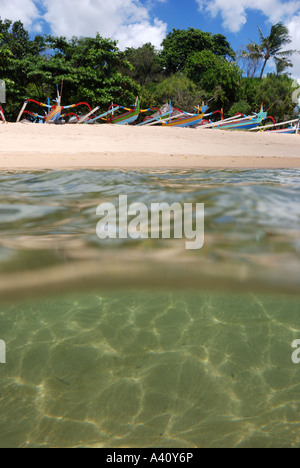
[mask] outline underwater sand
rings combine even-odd
[[[1,172],[0,177],[0,338],[6,342],[7,363],[0,366],[0,447],[164,447],[168,448],[219,447],[300,447],[300,367],[292,363],[292,342],[300,337],[300,171],[166,171],[100,171],[13,173]],[[147,203],[158,201],[203,202],[206,208],[205,245],[201,251],[187,252],[180,240],[112,241],[103,244],[96,236],[96,208],[100,202],[115,200],[120,193],[128,194],[129,200]]]

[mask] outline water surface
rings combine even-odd
[[[88,171],[68,172],[0,173],[0,336],[7,344],[7,364],[0,366],[0,447],[298,447],[300,435],[300,367],[292,363],[292,342],[300,337],[300,171],[154,171]],[[129,202],[182,202],[205,203],[205,247],[198,251],[185,251],[185,240],[101,241],[96,237],[96,206],[106,200],[117,204],[119,194],[128,195]]]

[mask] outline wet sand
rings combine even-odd
[[[0,124],[0,169],[7,170],[78,169],[125,168],[153,168],[157,167],[188,168],[227,168],[231,169],[250,168],[300,168],[300,135],[287,135],[267,133],[239,132],[232,132],[208,129],[170,128],[99,125],[68,125],[64,126],[25,124]]]

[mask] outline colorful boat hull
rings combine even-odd
[[[297,127],[290,127],[290,128],[275,130],[267,130],[267,132],[270,132],[280,134],[297,134]]]
[[[137,99],[135,109],[131,110],[126,113],[119,116],[113,117],[108,119],[108,122],[112,124],[122,125],[126,125],[134,123],[138,118],[140,114],[140,103],[138,97]]]
[[[119,125],[124,125],[133,123],[138,119],[139,115],[139,110],[134,112],[127,114],[129,115],[124,115],[114,119],[109,120],[109,123]]]
[[[46,123],[53,122],[54,122],[60,119],[62,110],[62,108],[59,104],[58,106],[55,106],[44,119]]]
[[[261,121],[249,121],[242,123],[243,122],[238,122],[226,125],[222,125],[222,124],[215,128],[226,130],[248,130],[256,128],[260,125]]]
[[[169,122],[163,122],[162,125],[168,127],[189,127],[198,125],[202,122],[204,114],[200,114],[198,115],[193,117],[181,119]]]
[[[264,112],[262,107],[261,110],[259,114],[255,115],[252,117],[245,117],[244,119],[240,119],[230,123],[226,123],[222,124],[212,128],[216,128],[224,130],[249,130],[257,128],[262,122],[263,120],[267,119],[267,112]]]
[[[199,111],[199,114],[189,115],[179,118],[180,119],[171,120],[168,122],[162,122],[162,126],[169,127],[193,127],[201,124],[204,116],[204,112],[207,110],[208,106],[202,106]]]

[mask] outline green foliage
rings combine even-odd
[[[169,77],[158,83],[150,85],[147,89],[153,97],[153,105],[160,107],[171,99],[173,106],[188,111],[193,111],[195,106],[203,101],[206,97],[206,93],[202,90],[191,80],[184,73],[178,72],[178,73]]]
[[[173,31],[169,33],[162,43],[163,49],[160,54],[160,60],[163,68],[168,75],[184,69],[191,55],[205,50],[209,50],[215,55],[224,57],[235,58],[235,53],[227,41],[225,37],[219,34],[215,35],[192,28],[187,29],[189,30],[181,30],[173,29]]]
[[[249,79],[245,78],[242,83],[241,91],[244,98],[249,104],[253,112],[258,110],[263,102],[264,108],[269,111],[269,114],[279,121],[285,121],[294,116],[296,105],[292,100],[292,96],[295,89],[293,86],[293,80],[285,75],[270,74],[265,78],[261,80],[257,78],[255,79]]]
[[[248,102],[244,101],[240,101],[236,103],[235,103],[230,109],[228,113],[230,117],[231,116],[234,116],[239,113],[246,115],[249,115],[251,112],[251,107]]]
[[[150,43],[146,43],[146,44],[139,48],[127,48],[124,54],[125,59],[131,64],[132,68],[131,70],[127,71],[127,74],[134,80],[141,85],[144,85],[148,83],[159,81],[161,78],[162,72],[162,68],[159,59],[159,55],[154,46]]]
[[[63,101],[71,103],[74,101],[86,100],[92,105],[108,106],[113,101],[129,105],[135,102],[135,98],[138,93],[139,89],[136,83],[128,76],[119,71],[120,69],[127,70],[129,66],[122,53],[118,50],[116,42],[109,39],[104,39],[99,34],[94,38],[73,38],[70,42],[63,38],[47,37],[47,46],[55,51],[50,57],[45,57],[39,71],[44,75],[44,82],[54,93],[55,85],[64,79],[64,86]]]
[[[202,88],[206,90],[216,106],[222,107],[226,109],[239,99],[239,89],[242,76],[242,72],[236,64],[228,61],[223,56],[216,56],[212,51],[206,50],[204,51],[195,53],[189,57],[185,69],[188,77]]]
[[[281,46],[289,41],[284,25],[276,25],[272,28],[270,36],[264,38],[261,33],[261,44],[250,43],[246,53],[253,53],[252,59],[248,62],[250,77],[265,59],[261,54],[268,53],[276,58],[277,74],[273,74],[261,80],[257,78],[243,78],[241,70],[234,60],[235,54],[225,37],[219,34],[215,35],[191,28],[185,31],[174,29],[163,42],[163,49],[158,53],[150,43],[136,49],[128,48],[124,53],[118,49],[117,42],[110,39],[102,38],[99,34],[93,38],[73,38],[69,40],[63,37],[37,36],[32,39],[20,21],[14,22],[0,19],[0,78],[5,80],[7,93],[6,116],[10,121],[15,119],[25,99],[30,97],[45,102],[48,96],[52,98],[56,95],[56,84],[63,85],[63,104],[70,104],[82,101],[88,102],[93,106],[100,105],[104,110],[112,102],[128,106],[134,103],[136,95],[140,95],[142,108],[160,107],[171,99],[173,106],[192,112],[194,107],[204,101],[212,111],[223,107],[226,114],[232,115],[238,112],[248,114],[259,110],[262,102],[278,120],[287,119],[293,116],[296,106],[292,99],[293,90],[291,78],[281,74],[290,63],[287,57],[290,51],[281,52]],[[246,63],[249,57],[245,56]]]
[[[1,78],[10,80],[7,86],[7,99],[6,114],[11,120],[15,119],[24,100],[30,97],[44,102],[49,95],[52,99],[56,94],[56,84],[64,83],[63,92],[63,105],[71,104],[81,101],[87,101],[93,106],[99,106],[107,107],[112,101],[128,105],[133,104],[139,91],[139,86],[125,72],[130,66],[126,60],[123,53],[119,51],[116,42],[109,39],[103,39],[99,34],[94,38],[74,38],[70,41],[62,37],[58,38],[50,36],[38,36],[32,40],[20,22],[0,21],[0,29],[1,37],[0,46],[1,56],[11,57],[3,67],[4,60],[0,62],[2,67]],[[124,70],[124,74],[120,72],[120,68]]]
[[[291,50],[282,50],[284,46],[292,42],[290,37],[288,28],[283,23],[279,22],[271,27],[271,30],[269,36],[264,36],[261,29],[259,28],[261,42],[258,44],[253,41],[247,45],[246,49],[243,53],[244,57],[248,58],[250,62],[257,63],[261,62],[263,65],[261,70],[260,77],[262,80],[266,65],[270,58],[274,58],[276,63],[278,73],[282,73],[286,68],[294,66],[287,58],[299,51]],[[254,76],[254,72],[252,76]]]
[[[155,87],[155,83],[151,84],[153,85],[147,86],[142,86],[139,93],[141,108],[147,109],[150,108],[158,106],[158,102],[156,99],[155,92],[154,94]]]
[[[44,47],[44,38],[40,36],[36,36],[33,40],[31,40],[28,33],[25,29],[21,21],[13,22],[9,20],[2,21],[0,17],[0,34],[2,35],[1,46],[2,47],[6,46],[11,52],[14,59],[20,60],[25,58],[29,56],[37,56],[43,51]]]
[[[245,50],[240,49],[238,53],[238,61],[241,67],[245,72],[248,78],[253,78],[261,68],[263,63],[263,59],[260,53],[257,53],[255,45],[251,43],[247,45]]]
[[[12,53],[11,52],[3,42],[3,36],[0,32],[0,78],[4,73],[4,72],[10,61],[12,57]]]
[[[0,17],[0,54],[7,58],[0,64],[0,77],[5,80],[6,84],[7,98],[7,103],[5,107],[6,115],[8,119],[13,119],[16,115],[21,103],[27,97],[26,89],[31,81],[31,71],[43,60],[40,54],[44,48],[44,39],[39,36],[32,40],[20,21],[13,23],[9,20],[2,21]]]

